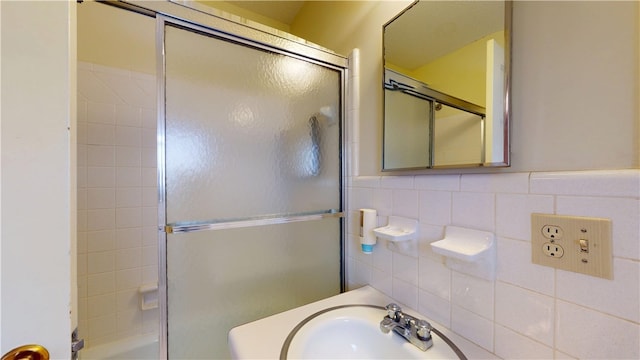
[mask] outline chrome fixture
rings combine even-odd
[[[415,318],[407,314],[403,313],[401,308],[396,303],[391,303],[386,306],[387,314],[380,323],[380,329],[384,334],[388,333],[392,330],[423,351],[425,351],[433,345],[431,334],[432,327],[427,321]]]

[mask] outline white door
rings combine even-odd
[[[72,280],[72,261],[75,257],[75,180],[75,148],[73,148],[75,128],[75,2],[2,2],[0,4],[1,48],[1,87],[0,150],[1,159],[0,226],[0,355],[18,346],[26,344],[40,344],[49,350],[52,359],[70,359],[70,333],[74,326],[70,309],[75,307]]]

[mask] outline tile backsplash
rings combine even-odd
[[[158,309],[141,311],[138,290],[141,285],[157,283],[157,239],[156,96],[155,76],[86,63],[78,63],[78,253],[79,329],[88,346],[158,331]]]
[[[348,277],[349,289],[369,284],[420,312],[428,318],[454,331],[503,358],[579,358],[640,359],[640,170],[571,172],[361,177],[354,177],[349,180]],[[530,216],[532,212],[609,218],[612,222],[614,279],[608,280],[531,264]],[[493,232],[497,239],[497,259],[496,280],[489,281],[452,270],[444,265],[443,257],[432,252],[428,244],[443,237],[446,224]],[[386,225],[388,216],[393,215],[418,219],[420,224],[420,238],[416,254],[404,255],[388,250],[384,240],[379,240],[371,256],[358,251],[357,211],[360,207],[377,209],[379,226]]]

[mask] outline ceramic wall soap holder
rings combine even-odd
[[[450,268],[472,275],[491,280],[495,278],[495,247],[495,235],[490,232],[471,229],[453,226],[446,226],[444,239],[430,243],[432,250],[436,253],[446,257],[446,265]]]
[[[373,229],[373,231],[377,237],[391,241],[398,242],[417,239],[418,220],[394,216],[389,216],[388,225]]]

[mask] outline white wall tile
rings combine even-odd
[[[141,163],[143,167],[151,168],[155,168],[156,167],[157,159],[157,153],[156,148],[142,148],[141,155]]]
[[[142,248],[132,248],[130,249],[117,250],[116,255],[116,270],[120,270],[136,268],[140,268],[142,265]]]
[[[440,191],[419,191],[419,222],[436,225],[447,225],[451,223],[451,213],[452,195],[450,192]]]
[[[119,104],[115,106],[115,115],[116,123],[121,126],[140,127],[142,126],[142,111],[140,108],[131,106],[124,104]],[[154,116],[153,123],[153,129],[157,125],[157,121]]]
[[[415,285],[396,278],[394,278],[392,285],[392,295],[394,299],[407,306],[413,309],[418,309],[418,289]]]
[[[416,190],[393,190],[392,195],[393,202],[392,215],[399,216],[418,220],[419,215],[418,204],[418,194]]]
[[[116,146],[115,150],[116,154],[116,165],[123,167],[138,167],[142,166],[141,153],[142,151],[140,147]]]
[[[606,170],[602,171],[548,172],[533,173],[531,177],[531,193],[566,195],[597,196],[636,197],[640,192],[640,172],[633,170]]]
[[[88,123],[87,126],[87,135],[86,144],[91,145],[115,145],[115,126],[111,125]]]
[[[452,271],[451,294],[451,299],[452,303],[474,313],[490,320],[494,319],[494,282],[482,279]]]
[[[640,260],[640,227],[637,222],[640,217],[640,201],[636,198],[616,198],[594,197],[573,197],[559,196],[557,199],[557,213],[565,215],[586,216],[608,218],[612,220],[613,254],[615,256]]]
[[[452,224],[459,226],[468,227],[474,229],[495,232],[495,198],[494,194],[484,193],[457,192],[453,194]]]
[[[141,231],[142,231],[142,246],[147,245],[158,244],[158,231],[156,227],[154,226],[150,226],[152,227],[143,227]]]
[[[136,227],[141,227],[142,223],[142,208],[138,207],[132,208],[120,208],[116,209],[116,226],[118,229]]]
[[[432,294],[434,294],[448,301],[451,297],[451,270],[444,265],[442,261],[436,260],[430,257],[421,256],[419,259],[419,285],[420,289],[425,290]]]
[[[417,287],[418,311],[427,317],[451,326],[452,330],[489,350],[495,345],[496,355],[508,358],[556,358],[560,359],[595,358],[638,358],[640,351],[639,309],[640,298],[640,266],[637,255],[640,247],[640,202],[639,198],[640,171],[636,170],[556,173],[524,173],[509,175],[503,179],[502,175],[430,175],[413,177],[413,183],[419,195],[420,229],[418,286],[391,275],[396,269],[383,265],[374,266],[369,284],[396,298],[400,302],[413,302]],[[530,215],[535,212],[611,218],[614,232],[614,280],[607,280],[531,264],[530,229]],[[484,295],[473,295],[483,287],[466,286],[464,275],[448,269],[442,263],[442,257],[431,252],[428,242],[442,238],[444,226],[450,224],[497,232],[497,279],[493,291],[485,289]],[[413,199],[409,197],[405,200],[393,196],[393,191],[410,193],[411,176],[404,180],[382,176],[379,189],[373,189],[374,205],[383,224],[392,213],[391,206],[412,206]],[[443,198],[426,200],[433,194],[445,196],[451,192],[451,220],[431,221],[438,224],[425,223],[425,213],[446,211],[448,205]],[[397,258],[386,249],[373,254],[374,264],[389,264],[382,259]],[[435,207],[425,209],[424,202],[435,203]],[[473,299],[485,299],[477,304]]]
[[[141,143],[142,147],[156,147],[157,145],[157,131],[154,129],[142,129],[141,132]]]
[[[106,336],[115,334],[116,330],[116,320],[115,316],[105,316],[103,317],[94,318],[88,320],[88,334],[93,340],[92,344],[97,344],[109,341],[112,339],[99,340]]]
[[[140,267],[130,268],[131,269],[118,270],[116,273],[116,291],[120,292],[121,291],[129,289],[135,289],[136,293],[142,282],[142,271]],[[127,310],[132,310],[131,308]]]
[[[380,186],[380,177],[376,176],[361,176],[353,179],[353,183],[352,186],[354,187],[375,188],[379,188]]]
[[[127,228],[117,229],[115,232],[116,245],[117,249],[123,249],[137,247],[142,247],[142,228],[138,227]]]
[[[151,129],[155,130],[157,126],[157,121],[156,110],[154,109],[142,109],[141,113],[142,127],[146,129]]]
[[[590,359],[640,359],[640,325],[572,304],[557,300],[557,320],[556,325],[557,336],[556,345],[559,350],[577,358]]]
[[[497,279],[515,285],[548,295],[553,296],[555,287],[555,273],[553,268],[538,265],[531,262],[531,243],[523,241],[502,238],[498,238],[497,249],[498,254],[497,259]]]
[[[138,310],[133,311],[125,312],[118,312],[116,316],[117,328],[117,332],[128,333],[134,335],[141,331],[142,325],[142,312]]]
[[[120,188],[121,187],[136,187],[143,186],[142,175],[143,170],[141,168],[129,167],[116,167],[116,186]],[[153,171],[155,181],[156,169],[149,169],[149,171]]]
[[[382,239],[378,239],[377,244],[374,248],[372,255],[371,253],[372,266],[376,269],[378,269],[388,274],[392,274],[393,270],[393,251],[389,250],[386,244],[387,241]]]
[[[372,200],[373,190],[368,188],[352,188],[349,194],[349,205],[354,211],[358,209],[365,208],[374,208]]]
[[[144,207],[157,206],[159,200],[158,197],[158,192],[157,187],[143,187],[141,191],[142,193],[142,206]]]
[[[88,319],[105,316],[112,315],[116,314],[116,306],[115,295],[113,292],[108,294],[95,296],[88,299],[88,303],[87,312]]]
[[[112,272],[108,272],[106,273],[101,273],[87,276],[87,295],[88,297],[110,293],[115,291],[115,274]]]
[[[374,189],[373,191],[372,208],[376,209],[379,216],[388,216],[393,215],[393,191],[388,189]]]
[[[115,165],[115,149],[113,146],[101,145],[87,145],[87,165],[90,167],[109,167]]]
[[[152,245],[154,246],[146,246],[142,248],[142,265],[145,266],[156,265],[158,262],[158,249],[157,245]]]
[[[518,332],[549,346],[553,346],[554,330],[554,302],[553,298],[511,285],[497,281],[496,286],[496,322]]]
[[[90,166],[87,170],[87,187],[115,187],[115,167],[96,167]]]
[[[153,283],[157,283],[158,281],[158,267],[159,266],[156,265],[152,266],[147,266],[142,268],[142,279],[141,283],[144,284]]]
[[[350,285],[352,289],[363,286],[371,282],[371,267],[357,260],[352,258],[353,263],[353,267],[349,268],[349,274]]]
[[[636,322],[640,322],[640,262],[614,258],[613,263],[614,279],[610,280],[561,270],[557,271],[557,298],[568,301]]]
[[[157,312],[145,320],[140,312],[137,300],[137,289],[144,282],[157,282],[157,190],[155,149],[156,141],[155,78],[146,75],[136,76],[129,72],[81,62],[80,68],[86,70],[79,81],[79,92],[84,94],[79,102],[78,155],[78,206],[80,210],[78,218],[79,261],[79,295],[83,304],[80,325],[87,343],[93,345],[147,332],[157,332],[157,323],[151,325],[150,318],[157,319]],[[153,224],[145,229],[147,240],[143,243],[143,224],[146,215],[153,220]],[[137,99],[141,104],[132,104],[131,91],[135,97],[144,93],[149,99]],[[105,318],[103,309],[108,302],[110,316]],[[87,319],[87,309],[91,309],[91,323]],[[143,159],[143,145],[151,149],[144,150],[147,158]],[[99,79],[99,84],[88,83]],[[148,166],[142,169],[143,161]],[[124,104],[125,97],[129,104]]]
[[[427,175],[425,176],[416,176],[414,181],[416,189],[426,190],[441,191],[460,191],[460,175]]]
[[[115,206],[119,208],[130,207],[141,207],[142,203],[142,187],[126,187],[128,188],[119,187],[116,192],[116,202]]]
[[[418,284],[418,258],[411,257],[396,253],[393,253],[393,277],[404,281],[412,285],[417,286]]]
[[[90,231],[108,230],[113,228],[115,225],[115,213],[113,209],[98,209],[96,210],[87,210],[87,230]]]
[[[138,186],[140,185],[144,187],[157,187],[157,170],[154,166],[154,168],[142,168],[141,170],[142,178],[141,176],[142,181],[141,182]]]
[[[141,128],[132,127],[124,126],[117,126],[115,129],[115,145],[119,146],[138,147],[142,147],[142,135]]]
[[[437,322],[447,327],[451,327],[451,303],[447,300],[423,290],[419,290],[419,298],[418,311],[429,319]]]
[[[534,341],[527,337],[512,331],[500,325],[495,325],[495,353],[502,358],[507,359],[529,359],[533,360],[554,359],[554,353],[552,348]]]
[[[553,196],[541,195],[500,194],[496,195],[496,235],[515,239],[531,241],[531,213],[554,213],[554,200]]]
[[[87,196],[87,209],[111,209],[115,207],[116,197],[114,188],[90,188],[86,190]]]
[[[503,193],[519,193],[524,194],[528,193],[529,187],[529,173],[502,173],[500,174],[463,174],[461,177],[461,191],[494,193],[498,192]]]
[[[380,178],[380,187],[388,189],[414,189],[414,178],[411,176],[384,176]]]
[[[490,351],[493,351],[494,333],[493,326],[493,322],[455,305],[452,305],[451,327],[453,331],[465,337],[480,346]]]
[[[114,271],[115,267],[115,252],[111,251],[106,251],[102,252],[89,252],[87,256],[87,273],[90,275],[107,272]]]
[[[89,101],[87,104],[87,122],[90,123],[110,124],[111,125],[115,124],[115,104],[93,102]],[[112,98],[109,96],[110,100]]]

